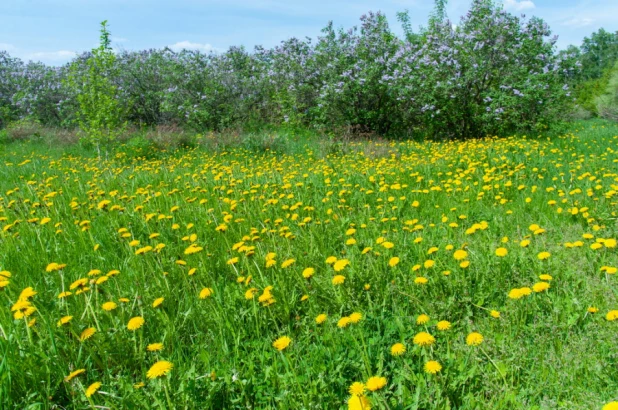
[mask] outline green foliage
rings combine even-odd
[[[606,85],[602,94],[595,98],[594,102],[599,116],[603,118],[615,121],[618,121],[618,60],[612,69],[608,71]]]
[[[80,128],[84,133],[87,140],[98,148],[102,145],[114,141],[122,133],[126,126],[124,108],[119,101],[119,89],[112,81],[118,74],[118,69],[115,63],[116,57],[111,47],[111,35],[107,28],[107,21],[102,21],[101,26],[100,46],[92,50],[91,55],[83,61],[73,62],[67,81],[69,86],[74,91],[79,107],[77,115],[77,122]],[[84,64],[84,70],[79,64]]]

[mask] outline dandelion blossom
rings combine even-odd
[[[80,335],[80,341],[82,341],[82,342],[88,339],[93,336],[96,332],[96,329],[92,327],[88,328],[86,328]]]
[[[451,324],[449,321],[443,320],[444,321],[439,321],[436,326],[438,330],[443,331],[449,330],[451,328]]]
[[[159,361],[153,364],[146,374],[149,379],[153,379],[168,374],[172,370],[173,366],[172,362],[166,361]]]
[[[139,317],[134,317],[130,319],[127,325],[127,328],[132,331],[136,330],[142,327],[145,321],[143,318],[138,316]]]
[[[349,317],[350,323],[358,323],[363,317],[362,313],[358,312],[353,312]]]
[[[504,257],[508,254],[508,250],[506,248],[502,247],[498,248],[497,248],[495,252],[496,256],[500,257]]]
[[[365,392],[366,388],[366,387],[363,383],[359,382],[354,382],[350,387],[348,392],[352,395],[361,395]]]
[[[75,377],[86,372],[86,370],[84,369],[77,369],[64,378],[64,381],[67,382],[71,380]]]
[[[547,290],[550,288],[550,284],[546,282],[539,282],[535,284],[534,284],[532,288],[533,291],[537,293],[539,293]]]
[[[319,314],[315,319],[316,324],[321,324],[325,322],[328,316],[326,315],[328,314]]]
[[[435,374],[439,372],[442,368],[441,364],[439,362],[435,361],[429,361],[425,363],[424,368],[425,372],[429,374]]]
[[[466,344],[469,346],[476,346],[480,345],[483,341],[483,337],[480,333],[476,332],[472,332],[467,336],[466,340]]]
[[[548,259],[551,255],[549,252],[543,251],[545,252],[540,252],[537,256],[538,259],[540,260],[544,260]]]
[[[430,346],[435,342],[435,338],[430,334],[426,332],[421,332],[417,334],[416,334],[413,339],[413,343],[420,346]]]
[[[419,325],[423,325],[429,322],[430,318],[429,316],[425,314],[422,314],[417,317],[416,322]]]
[[[345,276],[341,275],[337,275],[333,277],[332,282],[333,285],[339,285],[344,283],[345,281]]]
[[[164,346],[162,343],[152,343],[147,346],[147,350],[151,352],[154,352],[163,350]]]
[[[348,400],[348,410],[371,410],[371,406],[369,401],[365,396],[361,395],[352,395]]]
[[[376,391],[383,388],[387,383],[387,379],[384,377],[373,376],[368,379],[366,383],[366,388],[370,391]]]
[[[285,349],[289,346],[291,342],[290,338],[286,336],[282,336],[273,342],[273,347],[279,351],[281,351]]]
[[[618,319],[618,310],[610,310],[606,315],[606,320],[611,321]]]
[[[87,388],[85,393],[86,397],[90,397],[98,391],[101,386],[101,384],[100,382],[97,382],[93,383]]]
[[[212,288],[204,288],[200,291],[199,298],[201,299],[205,299],[209,297],[213,294],[213,292]]]
[[[400,343],[397,343],[393,345],[392,346],[390,350],[392,356],[398,356],[402,355],[406,352],[406,348],[404,344]]]

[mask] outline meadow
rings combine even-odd
[[[141,153],[120,147],[105,158],[77,147],[47,147],[35,142],[11,143],[0,147],[0,407],[26,409],[146,408],[467,409],[615,409],[618,392],[616,333],[618,324],[617,273],[618,125],[596,121],[577,124],[562,136],[490,138],[452,142],[358,141],[327,150],[312,142],[295,141],[296,152],[195,148]]]

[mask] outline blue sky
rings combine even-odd
[[[98,24],[105,19],[109,21],[115,47],[130,50],[169,46],[176,49],[186,48],[223,50],[232,45],[243,45],[251,49],[256,45],[273,46],[285,38],[309,36],[315,38],[328,21],[333,20],[336,26],[350,27],[357,24],[360,16],[369,10],[385,12],[394,30],[400,31],[395,12],[408,9],[415,27],[425,23],[433,5],[433,0],[227,0],[223,1],[197,0],[0,0],[0,49],[8,50],[11,54],[26,60],[39,60],[49,64],[61,64],[67,61],[77,52],[90,49],[98,43]],[[547,21],[555,34],[560,36],[558,46],[564,47],[570,44],[579,44],[584,37],[601,27],[614,31],[618,30],[618,0],[502,0],[506,8],[514,13],[539,16]],[[471,0],[450,0],[446,11],[455,24],[468,9]]]

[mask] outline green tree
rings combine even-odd
[[[86,139],[96,147],[100,155],[100,147],[113,141],[123,132],[126,127],[124,108],[120,102],[118,85],[114,84],[114,80],[119,75],[116,63],[116,56],[111,47],[111,35],[107,26],[107,21],[102,21],[101,26],[100,45],[91,51],[91,55],[84,60],[73,61],[67,80],[68,84],[75,94],[79,107],[77,122]]]

